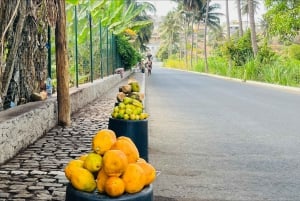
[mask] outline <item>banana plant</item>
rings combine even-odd
[[[116,35],[118,35],[123,32],[124,32],[124,30],[129,28],[130,29],[138,31],[138,30],[144,26],[152,23],[152,21],[151,20],[139,21],[133,20],[146,9],[147,5],[143,5],[138,7],[135,6],[135,3],[131,3],[121,15],[122,18],[119,20],[113,23],[111,23],[108,25],[107,25],[109,29],[110,30]]]
[[[66,2],[70,4],[77,5],[79,2],[79,0],[66,0]]]
[[[145,10],[147,6],[143,5],[138,7],[135,6],[135,3],[132,3],[127,7],[124,0],[117,1],[101,0],[103,1],[95,0],[86,1],[80,0],[82,1],[76,0],[68,0],[72,5],[76,4],[76,3],[80,5],[80,10],[78,14],[78,27],[80,27],[81,32],[79,35],[79,43],[85,40],[88,32],[87,15],[90,11],[93,21],[93,27],[98,27],[100,22],[102,26],[108,27],[109,31],[113,32],[115,35],[119,35],[125,30],[129,28],[138,31],[143,27],[153,22],[150,20],[137,21],[133,19],[140,14]],[[69,26],[72,26],[74,20],[69,19]],[[71,9],[71,6],[66,8]]]

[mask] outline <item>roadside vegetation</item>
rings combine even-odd
[[[146,45],[150,40],[153,28],[153,22],[150,15],[156,11],[154,5],[148,2],[142,2],[135,0],[84,0],[48,1],[38,0],[34,1],[13,0],[9,1],[0,1],[0,33],[1,37],[0,42],[0,111],[30,102],[32,94],[43,92],[46,88],[46,78],[51,78],[53,89],[57,87],[57,83],[62,83],[57,79],[62,71],[58,66],[62,66],[68,71],[61,73],[69,76],[63,76],[66,83],[67,88],[80,84],[93,81],[112,74],[115,68],[123,67],[128,70],[139,61],[142,55],[147,49]],[[66,52],[63,44],[55,47],[58,38],[66,42]],[[63,36],[55,37],[58,25],[63,31]],[[59,15],[67,16],[63,23]],[[66,63],[61,65],[57,62],[58,58]],[[65,53],[56,54],[59,49],[63,49]]]
[[[163,61],[165,66],[168,67],[194,71],[203,72],[247,80],[253,80],[283,85],[300,87],[300,40],[299,34],[300,24],[299,22],[300,14],[296,11],[300,9],[300,2],[296,1],[291,1],[275,0],[277,1],[266,0],[263,2],[255,0],[237,0],[237,13],[239,10],[241,15],[246,15],[250,18],[255,14],[255,10],[264,3],[267,10],[260,22],[257,22],[247,25],[248,29],[243,29],[242,22],[231,24],[228,20],[223,28],[220,23],[220,18],[223,14],[219,12],[220,5],[216,4],[210,4],[210,1],[199,1],[187,0],[180,4],[180,2],[177,10],[168,14],[166,18],[160,26],[163,42],[156,56]],[[172,35],[176,37],[171,38],[165,35],[169,29],[176,30]],[[227,26],[236,27],[236,31],[230,31]],[[206,25],[208,28],[208,34],[204,33]],[[176,15],[181,17],[176,20]],[[224,14],[227,18],[228,12]],[[170,41],[163,40],[166,38]]]

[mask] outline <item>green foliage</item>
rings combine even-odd
[[[234,65],[231,67],[228,66],[228,62],[226,58],[218,56],[212,56],[208,58],[209,73],[224,76],[241,79],[245,81],[248,80],[252,80],[270,83],[289,86],[293,86],[300,87],[300,60],[286,58],[280,57],[274,53],[274,56],[271,57],[272,61],[269,63],[261,63],[260,60],[254,58],[249,60],[242,66],[236,66]],[[165,60],[164,65],[168,67],[177,68],[187,70],[185,66],[184,62],[173,58]],[[198,72],[205,72],[205,65],[204,60],[199,60],[198,64],[195,66],[194,70]]]
[[[184,61],[180,61],[176,59],[172,58],[165,60],[164,64],[165,65],[163,66],[170,67],[178,69],[184,69],[185,66],[185,62]]]
[[[267,44],[265,44],[259,49],[256,59],[262,64],[269,64],[273,62],[276,58],[276,56],[275,52],[272,51],[270,47],[267,46]]]
[[[159,60],[163,61],[168,58],[168,50],[166,46],[160,46],[159,50],[158,51],[156,56]]]
[[[79,0],[66,0],[66,2],[71,4],[76,5],[79,3]]]
[[[229,59],[235,63],[235,65],[240,66],[244,65],[249,59],[253,58],[253,54],[251,42],[251,34],[249,30],[243,35],[243,36],[235,40],[232,39],[231,41],[227,42],[226,42],[220,47],[220,51],[221,55]]]
[[[300,45],[296,44],[293,44],[289,46],[288,49],[288,54],[289,58],[293,59],[300,60]]]
[[[137,61],[140,61],[142,57],[140,53],[135,49],[134,49],[125,36],[117,36],[116,39],[117,45],[117,49],[123,62],[125,70],[126,69],[132,69],[130,68],[139,62]]]
[[[298,33],[300,29],[300,1],[290,0],[265,0],[265,4],[268,10],[267,11],[264,17],[268,24],[269,32],[271,36],[280,36],[280,38],[286,40],[290,40],[294,38]]]

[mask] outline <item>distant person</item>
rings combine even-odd
[[[145,66],[144,59],[141,60],[141,66],[140,64],[141,69],[140,69],[143,74],[145,71]]]
[[[148,61],[152,60],[152,55],[150,52],[148,53],[147,54]]]
[[[152,62],[149,58],[148,61],[146,63],[146,67],[148,72],[148,76],[152,75],[151,74],[152,68]]]

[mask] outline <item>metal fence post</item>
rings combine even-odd
[[[76,83],[76,87],[78,88],[78,84],[79,80],[77,79],[79,79],[78,72],[78,39],[77,26],[78,22],[77,11],[77,6],[74,6],[74,15],[75,15],[74,19],[74,23],[75,37],[75,69],[76,81],[75,79]]]
[[[114,64],[114,49],[112,48],[114,48],[113,44],[113,40],[114,36],[113,38],[113,33],[111,33],[111,44],[110,42],[111,50],[110,48],[111,52],[111,62],[113,73],[116,68],[116,66]]]
[[[90,37],[90,78],[92,83],[93,81],[93,72],[94,74],[93,69],[93,44],[92,29],[92,19],[91,12],[89,12],[89,21]]]
[[[101,75],[101,78],[103,78],[103,62],[102,47],[102,28],[101,21],[100,19],[99,32],[100,38],[99,36],[100,40],[100,66],[101,70],[100,68]]]
[[[108,45],[109,47],[108,35],[109,31],[108,33],[108,26],[106,29],[106,43],[107,41],[106,46],[106,59],[107,67],[106,65],[107,69],[107,77],[109,74],[109,58],[108,53],[109,55]]]
[[[52,27],[48,26],[48,70],[47,68],[48,72],[48,77],[51,78],[52,78],[51,71],[51,28]]]

